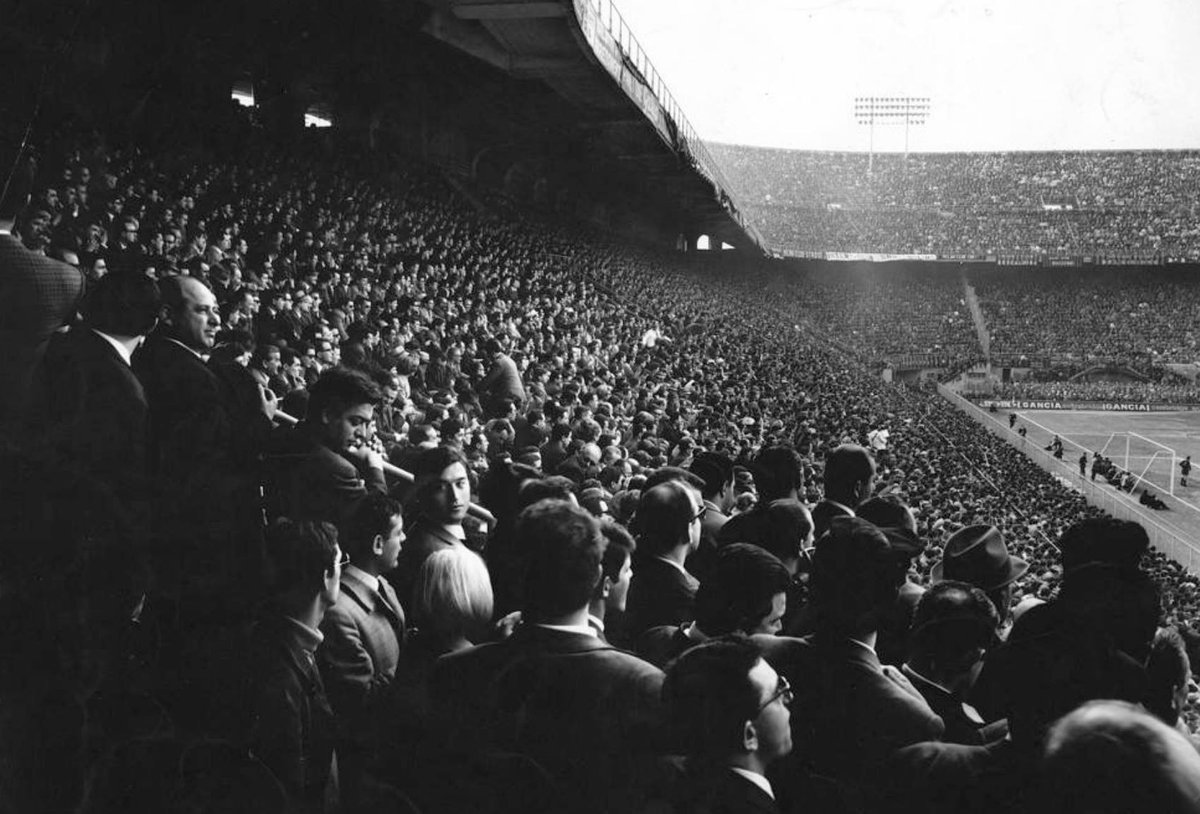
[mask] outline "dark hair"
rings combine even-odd
[[[390,531],[393,518],[402,514],[401,504],[396,499],[384,494],[372,492],[360,498],[352,504],[341,526],[340,540],[343,549],[356,559],[364,556],[370,552],[374,539],[378,535],[387,535]]]
[[[1187,685],[1191,672],[1189,659],[1183,638],[1174,627],[1167,627],[1157,630],[1146,665],[1149,690],[1146,701],[1147,709],[1167,724],[1175,727],[1179,717],[1179,711],[1174,704],[1174,696],[1179,687]]]
[[[522,509],[540,501],[548,499],[565,500],[569,501],[574,492],[575,483],[564,476],[547,476],[547,477],[528,480],[522,483],[518,491],[518,504]]]
[[[815,529],[810,512],[799,500],[788,498],[773,501],[763,509],[763,534],[760,539],[748,540],[759,545],[782,561],[794,559],[800,556],[802,547]]]
[[[769,501],[789,496],[790,491],[803,491],[803,463],[797,452],[790,447],[774,446],[762,450],[755,459],[752,468],[758,493],[761,501]]]
[[[872,523],[880,528],[904,528],[915,533],[916,529],[914,519],[906,505],[894,495],[872,497],[855,508],[855,515]]]
[[[963,582],[945,581],[934,585],[921,597],[914,613],[910,638],[913,651],[925,657],[940,669],[952,672],[960,672],[969,668],[977,661],[980,649],[986,650],[998,642],[996,632],[1000,623],[999,612],[981,589]]]
[[[587,606],[600,579],[600,568],[606,543],[596,520],[585,510],[567,501],[550,499],[538,502],[524,509],[518,517],[516,527],[516,538],[520,540],[525,551],[524,587],[525,609],[531,621],[559,616],[576,611]]]
[[[565,422],[558,422],[552,426],[550,434],[551,440],[561,440],[572,434],[572,429],[570,425]]]
[[[376,404],[382,396],[376,384],[364,372],[339,366],[325,370],[311,388],[307,412],[308,421],[318,422],[325,411],[335,406],[344,409],[364,404]]]
[[[250,364],[257,368],[261,368],[271,354],[271,350],[279,354],[279,363],[283,364],[283,349],[272,342],[265,342],[254,349],[254,355],[250,357]]]
[[[647,479],[645,488],[649,489],[666,482],[677,482],[701,491],[705,482],[697,475],[685,469],[673,466],[662,466],[651,473]]]
[[[627,529],[613,518],[606,515],[599,518],[600,529],[606,541],[606,546],[602,561],[602,575],[616,582],[627,558],[631,558],[636,548],[636,543]]]
[[[870,477],[874,470],[873,460],[869,452],[863,447],[851,444],[844,444],[837,447],[829,453],[826,459],[823,477],[826,494],[847,488]]]
[[[696,456],[689,470],[703,481],[701,492],[704,497],[709,498],[716,496],[721,490],[732,482],[734,477],[734,467],[733,462],[728,456],[718,453],[706,452]]]
[[[759,704],[759,693],[749,675],[761,658],[758,648],[743,636],[730,636],[708,640],[688,650],[666,666],[662,695],[675,736],[675,742],[686,745],[691,757],[716,761],[739,751],[745,722],[754,718]]]
[[[733,543],[719,549],[705,580],[701,583],[695,598],[695,622],[706,635],[713,636],[736,632],[753,633],[755,629],[772,611],[772,600],[777,594],[787,592],[791,579],[788,570],[776,556],[757,546],[744,543]]]
[[[126,272],[114,272],[103,277],[89,290],[83,306],[84,318],[91,327],[110,335],[131,337],[145,335],[155,326],[161,309],[162,303],[158,285],[154,280],[142,274]]]
[[[898,566],[887,537],[875,526],[859,518],[838,517],[833,519],[830,529],[816,542],[810,583],[812,607],[816,615],[818,634],[825,633],[835,637],[851,634],[862,624],[878,623],[880,614],[893,604],[905,576],[904,569]]]
[[[1064,582],[1072,571],[1089,564],[1107,565],[1125,569],[1136,569],[1149,546],[1149,540],[1146,530],[1138,523],[1109,517],[1085,519],[1074,524],[1063,533],[1059,541],[1064,571]]]
[[[1013,739],[1027,744],[1040,742],[1052,722],[1089,700],[1107,698],[1140,701],[1145,693],[1145,672],[1127,660],[1120,659],[1104,632],[1060,602],[1054,601],[1028,609],[1015,623],[1006,642],[989,655],[988,664],[996,670],[997,685],[1002,687],[1001,710],[1008,719]]]
[[[300,588],[315,595],[321,590],[324,577],[334,566],[334,559],[338,546],[338,531],[332,523],[317,521],[294,521],[287,518],[279,518],[268,527],[265,540],[273,593],[278,596]]]

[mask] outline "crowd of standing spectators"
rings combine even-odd
[[[756,262],[631,247],[573,225],[486,216],[420,163],[315,136],[289,148],[256,143],[235,158],[149,154],[96,139],[47,145],[52,161],[27,179],[32,198],[0,240],[9,281],[53,273],[61,290],[5,288],[0,327],[30,346],[5,412],[4,633],[23,658],[3,669],[3,807],[23,810],[486,811],[888,811],[904,807],[888,784],[916,778],[928,788],[920,810],[1020,811],[1044,778],[1039,766],[1073,766],[1100,724],[1172,749],[1125,791],[1143,801],[1184,796],[1200,765],[1187,740],[1186,668],[1151,670],[1156,630],[1186,629],[1200,605],[1195,579],[1148,547],[1140,527],[1111,520],[941,398],[885,383],[842,350],[891,341],[954,349],[971,330],[957,295],[930,287],[915,329],[894,299],[902,284],[871,289],[797,278]],[[969,771],[940,768],[947,755],[991,769],[995,785],[971,785]],[[1087,701],[1155,699],[1157,715],[1118,705],[1078,708]]]

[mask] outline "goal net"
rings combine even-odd
[[[1122,470],[1133,474],[1138,481],[1137,486],[1173,495],[1178,477],[1178,461],[1181,460],[1174,449],[1134,432],[1116,432],[1111,435],[1100,452]]]

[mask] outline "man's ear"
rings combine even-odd
[[[757,731],[753,721],[746,720],[743,725],[742,741],[742,750],[748,753],[756,752],[759,746],[758,741]]]
[[[382,555],[384,549],[385,541],[382,534],[376,534],[372,543],[372,552],[376,555]]]
[[[601,583],[601,597],[606,599],[610,595],[613,584],[613,580],[607,576],[603,576]]]

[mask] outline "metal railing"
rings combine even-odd
[[[938,390],[941,395],[992,433],[1018,450],[1053,477],[1067,482],[1080,491],[1087,502],[1117,518],[1137,522],[1145,528],[1152,546],[1178,562],[1191,574],[1200,575],[1200,547],[1184,534],[1166,525],[1149,509],[1140,505],[1128,494],[1106,483],[1097,483],[1080,474],[1076,460],[1057,459],[1036,442],[1021,436],[1001,422],[992,418],[986,411],[952,391],[944,385],[939,385]],[[1169,504],[1179,502],[1165,493],[1161,497]]]
[[[698,168],[730,202],[729,213],[747,233],[762,246],[762,238],[756,229],[746,221],[730,184],[704,143],[684,114],[683,110],[614,4],[613,0],[581,0],[595,11],[606,32],[630,66],[636,71],[637,77],[654,95],[675,134],[677,143],[692,159]]]

